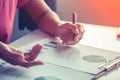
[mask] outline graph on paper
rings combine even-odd
[[[117,54],[114,52],[100,49],[88,46],[83,45],[69,46],[59,46],[59,41],[48,39],[44,39],[46,40],[39,41],[34,43],[30,45],[28,45],[20,49],[27,51],[25,50],[27,50],[31,48],[31,47],[37,43],[41,44],[42,46],[43,44],[43,48],[40,54],[37,59],[40,60],[53,64],[69,68],[74,69],[80,71],[86,72],[88,73],[95,74],[101,70],[98,67],[104,64],[108,61],[113,59],[119,56],[119,54]],[[89,64],[89,68],[88,66]],[[93,68],[94,66],[94,70]]]

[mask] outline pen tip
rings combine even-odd
[[[92,80],[98,80],[96,78],[92,78]]]
[[[77,15],[77,13],[75,12],[73,12],[73,15]]]

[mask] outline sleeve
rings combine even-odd
[[[18,7],[22,7],[23,6],[28,2],[30,1],[28,0],[18,0],[17,8]]]

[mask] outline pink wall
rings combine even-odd
[[[93,24],[104,25],[115,26],[119,26],[120,24],[120,0],[57,0],[57,12],[62,19],[67,20],[71,20],[71,16],[72,12],[76,11],[78,14],[78,21],[81,22]]]

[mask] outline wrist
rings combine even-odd
[[[2,42],[0,42],[0,58],[3,58],[5,53],[5,52],[4,48],[7,46]]]
[[[2,44],[4,43],[0,42],[0,58],[2,58]]]
[[[65,36],[63,34],[65,33],[67,29],[65,28],[67,23],[70,23],[66,21],[60,21],[62,22],[58,24],[56,32],[56,36],[58,37]]]
[[[54,34],[58,37],[60,37],[60,36],[63,31],[62,26],[62,25],[66,22],[62,21],[57,25],[56,34]]]

